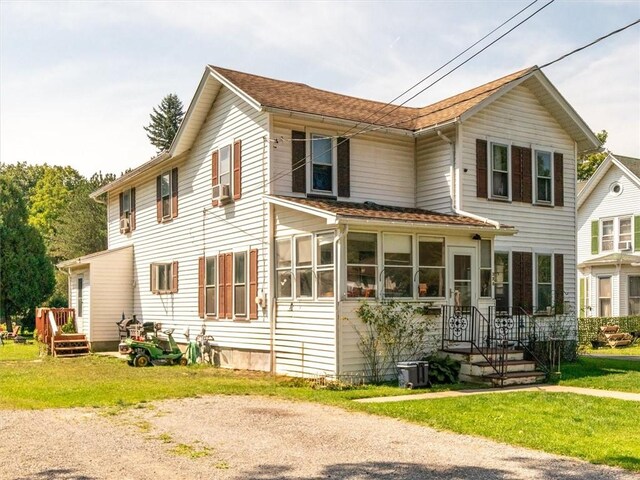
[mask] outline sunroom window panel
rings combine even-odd
[[[444,261],[444,240],[441,238],[420,238],[418,244],[418,262],[419,266],[418,281],[418,296],[422,298],[425,297],[444,297],[445,274]]]
[[[377,265],[377,235],[374,233],[349,233],[347,240],[347,263],[357,265]]]
[[[352,298],[357,297],[376,297],[377,277],[377,267],[355,266],[347,266],[347,296]]]
[[[312,236],[296,237],[296,258],[295,262],[296,266],[296,297],[313,297],[313,282],[312,259]]]
[[[413,282],[412,237],[408,235],[390,235],[384,235],[384,292],[386,297],[413,297]]]

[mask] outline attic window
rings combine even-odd
[[[618,196],[622,193],[623,189],[622,185],[618,182],[613,182],[610,186],[610,194],[614,196]]]

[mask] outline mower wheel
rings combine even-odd
[[[150,366],[151,362],[150,363],[150,358],[146,355],[144,354],[140,354],[135,357],[133,362],[134,366],[139,367],[145,367]]]
[[[181,357],[179,361],[179,365],[182,366],[187,366],[188,362],[188,359],[185,357]]]

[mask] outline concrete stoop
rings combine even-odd
[[[461,381],[465,382],[496,386],[523,385],[533,384],[541,382],[545,377],[544,373],[536,370],[535,362],[524,359],[524,351],[512,349],[504,351],[506,358],[504,375],[497,374],[485,356],[491,358],[491,353],[477,350],[472,351],[453,348],[441,350],[440,355],[446,355],[461,362],[461,368],[459,377]]]

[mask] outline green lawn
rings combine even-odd
[[[630,356],[640,356],[640,344],[629,347],[617,348],[613,348],[603,347],[595,349],[590,347],[587,347],[580,353],[590,355],[601,355]]]
[[[351,399],[378,396],[409,394],[413,392],[389,386],[372,386],[349,390],[312,389],[304,381],[261,373],[241,372],[204,366],[133,368],[118,359],[95,356],[71,359],[39,358],[36,345],[14,345],[9,342],[0,348],[0,409],[38,409],[56,407],[98,407],[132,405],[159,399],[216,394],[262,395],[334,405],[346,409],[393,417],[441,429],[491,438],[503,442],[576,457],[640,472],[640,402],[635,402],[557,393],[521,392],[496,395],[480,395],[455,398],[374,404],[353,403]],[[574,364],[562,365],[561,384],[640,392],[640,362],[605,360],[587,357]]]

